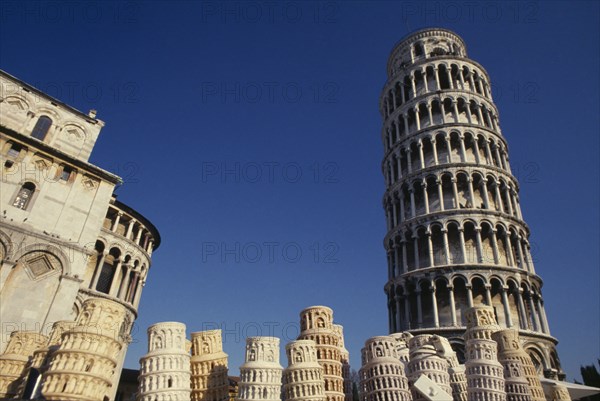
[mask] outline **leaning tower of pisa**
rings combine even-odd
[[[405,375],[404,366],[398,357],[396,339],[388,336],[377,336],[369,339],[365,342],[365,346],[362,350],[362,366],[360,370],[361,390],[361,401],[397,400],[398,401],[412,401],[412,397],[408,385],[408,381]]]
[[[250,337],[246,339],[246,350],[245,361],[240,368],[240,378],[238,394],[236,401],[253,401],[258,400],[277,401],[281,401],[282,371],[283,369],[279,362],[279,338],[273,337]]]
[[[311,340],[298,340],[290,342],[286,346],[286,353],[288,361],[288,366],[283,373],[283,393],[285,401],[325,401],[323,369],[318,362],[315,342]]]
[[[224,401],[228,400],[228,355],[223,351],[222,336],[221,330],[208,330],[199,332],[192,333],[192,347],[191,368],[192,376],[191,380],[192,386],[192,390],[191,401]]]
[[[31,356],[35,350],[45,346],[48,340],[46,336],[34,331],[14,331],[11,334],[4,354],[0,355],[0,398],[12,398],[18,394],[19,387],[24,380],[27,372],[26,367],[30,361]]]
[[[190,358],[189,351],[190,345],[186,338],[186,325],[178,322],[162,322],[150,326],[147,331],[148,337],[148,353],[140,359],[140,370],[138,392],[138,401],[170,400],[175,401],[189,401],[191,391],[190,376]]]
[[[117,358],[128,340],[128,335],[125,331],[127,326],[126,318],[128,312],[122,304],[108,299],[98,298],[89,298],[84,302],[75,326],[63,332],[58,349],[53,352],[48,363],[48,369],[43,377],[42,388],[42,394],[45,400],[67,401],[71,400],[108,401],[115,385],[115,375],[118,364]]]
[[[393,48],[387,64],[387,80],[380,98],[380,110],[384,120],[382,132],[384,155],[382,165],[386,186],[383,202],[388,224],[384,244],[388,257],[388,279],[386,286],[390,333],[410,330],[414,335],[423,332],[447,336],[461,356],[464,351],[461,339],[466,327],[465,314],[467,308],[480,305],[493,307],[501,327],[519,329],[521,337],[529,343],[528,351],[548,376],[561,370],[555,347],[557,340],[550,335],[541,292],[542,281],[535,271],[530,251],[529,230],[522,216],[518,195],[519,185],[509,166],[507,142],[500,129],[498,110],[492,99],[490,78],[483,67],[468,57],[465,44],[458,35],[445,29],[431,28],[410,33]]]
[[[344,401],[345,397],[344,390],[343,365],[341,361],[341,352],[339,336],[336,332],[333,323],[333,310],[325,306],[313,306],[303,310],[300,314],[301,324],[301,330],[298,340],[309,339],[315,341],[317,348],[317,354],[318,360],[324,370],[325,392],[327,401]]]

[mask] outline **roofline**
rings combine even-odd
[[[153,246],[153,250],[155,250],[160,246],[161,242],[161,237],[159,232],[155,225],[140,213],[133,209],[129,206],[116,199],[116,196],[113,195],[113,204],[120,209],[131,215],[143,224],[151,232],[154,241]],[[160,322],[163,323],[180,323],[178,322]]]
[[[458,37],[464,45],[465,45],[464,41],[461,36],[457,33],[449,29],[440,27],[430,27],[426,28],[421,28],[410,32],[405,35],[399,40],[395,43],[392,49],[392,52],[399,45],[403,42],[410,38],[411,36],[415,36],[421,33],[423,33],[429,31],[443,31],[449,33]]]
[[[96,118],[92,118],[87,114],[57,99],[49,95],[29,84],[16,77],[1,69],[0,70],[0,75],[5,77],[18,83],[24,88],[54,103],[83,118],[87,121],[93,124],[99,124],[103,125],[105,123],[103,121]]]
[[[22,134],[0,124],[0,132],[41,150],[47,153],[65,160],[83,170],[88,171],[115,185],[119,185],[123,184],[122,178],[118,176],[92,164],[76,158],[61,151],[51,146],[28,135]]]

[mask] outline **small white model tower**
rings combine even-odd
[[[318,362],[315,342],[311,340],[298,340],[289,343],[286,347],[286,353],[288,361],[288,366],[283,373],[283,393],[286,401],[325,401],[323,369]]]
[[[362,366],[359,373],[361,382],[361,401],[397,400],[398,401],[412,401],[412,397],[408,387],[408,381],[405,375],[403,363],[399,359],[396,349],[397,345],[395,338],[388,336],[379,336],[368,339],[365,343],[365,347],[361,350],[362,358]]]
[[[246,341],[246,351],[245,362],[240,368],[240,378],[238,395],[236,401],[253,401],[258,400],[281,401],[282,367],[279,362],[279,347],[280,339],[273,337],[249,337]]]
[[[410,355],[410,361],[408,365],[408,377],[414,401],[426,401],[426,398],[421,394],[412,386],[422,375],[426,376],[448,394],[451,395],[452,391],[450,384],[450,376],[448,372],[448,362],[437,354],[433,341],[434,336],[430,335],[418,335],[410,339],[409,343]]]
[[[148,329],[148,353],[140,359],[141,369],[140,371],[138,401],[154,401],[158,399],[166,399],[174,401],[189,401],[191,392],[190,383],[190,366],[189,343],[186,339],[186,325],[178,322],[164,322],[152,325]]]

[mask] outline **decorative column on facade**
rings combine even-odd
[[[407,401],[412,401],[412,397],[409,388],[403,364],[400,360],[397,353],[397,339],[390,336],[379,336],[368,339],[365,343],[365,347],[361,350],[362,360],[362,366],[359,373],[361,384],[361,401],[377,401],[384,400]]]
[[[339,337],[336,333],[333,326],[333,310],[325,306],[313,306],[303,310],[300,314],[301,322],[301,331],[298,340],[309,339],[315,341],[317,349],[317,354],[318,360],[324,370],[325,392],[327,401],[344,401],[345,397],[344,390],[344,380],[342,372],[341,351],[339,344]]]
[[[286,346],[286,353],[288,361],[288,366],[283,372],[283,394],[286,401],[326,401],[324,386],[323,368],[318,361],[315,341],[309,340],[298,340],[290,342]]]
[[[0,357],[0,398],[12,398],[18,394],[19,387],[24,379],[27,372],[26,367],[31,360],[34,351],[46,345],[48,340],[47,337],[35,331],[15,331],[11,333],[5,352]]]
[[[238,394],[235,401],[253,401],[258,400],[281,401],[282,371],[283,369],[279,362],[279,347],[280,339],[273,337],[250,337],[246,339],[246,349],[245,362],[240,368],[240,378]]]
[[[467,401],[467,382],[465,370],[465,366],[459,363],[456,353],[452,349],[449,341],[444,337],[435,335],[430,339],[435,348],[438,355],[446,360],[449,366],[448,371],[450,378],[450,385],[452,389],[452,396],[454,401]]]
[[[444,391],[449,395],[452,395],[452,389],[450,385],[450,375],[448,371],[448,362],[443,358],[438,355],[433,341],[434,336],[425,334],[413,337],[409,342],[410,358],[407,375],[411,388],[412,396],[414,401],[427,401],[427,399],[412,386],[417,381],[421,375],[424,375],[434,382]]]
[[[352,401],[353,395],[352,389],[353,385],[351,378],[351,374],[350,355],[348,351],[345,346],[343,330],[343,326],[338,324],[334,324],[333,327],[335,332],[338,337],[339,341],[340,355],[340,361],[342,364],[342,368],[343,386],[345,397],[345,401]]]
[[[521,376],[525,379],[528,386],[528,391],[532,401],[543,401],[546,399],[543,388],[536,369],[530,357],[520,344],[519,333],[515,330],[508,329],[499,331],[493,334],[493,339],[498,343],[498,358],[505,367],[511,364],[518,365],[522,372]],[[507,377],[507,394],[508,392],[508,383],[509,379]],[[518,388],[513,391],[518,392]]]
[[[150,326],[147,331],[148,337],[148,353],[140,359],[140,367],[138,401],[153,401],[160,399],[175,401],[189,401],[191,392],[190,379],[190,358],[189,351],[191,343],[186,339],[186,325],[178,322],[162,322]]]
[[[58,321],[53,324],[48,342],[45,347],[37,349],[33,354],[31,361],[28,365],[25,377],[20,386],[18,394],[25,399],[35,398],[40,395],[41,388],[40,387],[42,376],[48,369],[50,360],[54,352],[59,348],[62,334],[76,326],[76,321]]]
[[[404,239],[407,245],[400,256],[388,258],[388,280],[384,287],[388,302],[390,333],[410,330],[415,334],[427,333],[441,335],[451,339],[452,346],[463,348],[459,341],[465,333],[464,308],[485,305],[491,297],[470,297],[469,289],[481,293],[480,282],[475,285],[468,277],[494,277],[481,283],[489,289],[521,284],[525,274],[528,288],[543,300],[540,290],[544,282],[535,273],[526,245],[531,232],[519,212],[518,195],[519,185],[508,164],[508,144],[498,125],[498,111],[490,92],[490,78],[482,66],[468,57],[465,42],[454,32],[440,28],[427,28],[410,33],[394,46],[387,63],[387,79],[380,97],[380,109],[383,119],[382,140],[384,144],[383,166],[386,188],[384,196],[387,213],[387,232],[383,242],[387,254],[393,254],[397,245]],[[521,338],[541,349],[542,365],[557,367],[559,378],[562,374],[556,354],[557,340],[550,335],[541,302],[529,308],[540,311],[532,316],[533,330],[522,327]],[[450,308],[437,292],[411,289],[409,296],[416,301],[414,308],[408,308],[410,313],[398,313],[397,295],[407,296],[406,290],[423,278],[423,268],[434,280],[434,285],[443,280],[451,290],[455,308]],[[514,317],[509,314],[518,308],[516,298],[506,297],[504,309],[498,311],[498,321],[505,328],[510,327]],[[399,197],[398,206],[406,208],[406,213],[395,213],[399,207],[390,207],[390,200]],[[495,299],[499,294],[492,291],[487,294]],[[402,269],[395,269],[402,259]],[[552,372],[548,369],[543,373],[549,376]]]
[[[104,401],[109,400],[116,386],[118,358],[122,349],[129,340],[129,336],[124,329],[127,325],[127,311],[124,306],[117,302],[111,300],[98,298],[88,298],[83,304],[75,326],[62,334],[59,348],[51,356],[47,372],[43,375],[42,388],[42,395],[46,400],[67,401]]]
[[[223,352],[222,337],[221,330],[211,330],[192,333],[191,379],[192,385],[191,401],[224,401],[228,400],[228,355]]]
[[[479,306],[470,308],[466,312],[467,329],[465,334],[467,360],[465,364],[466,369],[468,401],[506,401],[504,370],[497,357],[497,344],[492,338],[492,334],[500,329],[496,322],[493,307]]]

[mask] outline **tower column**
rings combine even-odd
[[[457,181],[456,177],[452,177],[451,179],[453,191],[454,201],[454,207],[455,209],[458,208],[459,203],[458,190],[457,185]]]
[[[443,193],[442,182],[440,179],[436,179],[436,183],[438,192],[439,203],[440,207],[440,211],[444,211],[445,210],[444,205],[444,198]]]
[[[541,316],[542,323],[544,327],[544,332],[549,335],[551,334],[550,331],[548,322],[544,307],[543,300],[541,300],[541,297],[538,297],[538,305]]]
[[[521,329],[528,330],[529,328],[529,320],[527,316],[523,299],[523,289],[521,288],[517,288],[519,289],[516,289],[515,295],[517,299],[520,324]]]
[[[438,65],[434,66],[434,74],[436,87],[435,90],[440,92],[441,88],[439,80],[439,70],[437,66]]]
[[[533,299],[533,295],[534,294],[530,293],[528,299],[529,306],[531,318],[532,318],[533,326],[533,330],[536,331],[541,331],[540,323],[538,317],[534,303]]]
[[[450,265],[450,255],[448,237],[448,233],[446,227],[442,229],[443,238],[445,261],[447,265]]]
[[[427,189],[427,184],[425,180],[425,178],[422,182],[423,196],[424,205],[425,209],[425,214],[429,214],[429,199]]]
[[[419,152],[420,163],[421,169],[424,169],[425,167],[425,162],[424,158],[423,145],[422,140],[419,140],[417,144],[417,145]]]
[[[507,294],[508,287],[506,286],[502,286],[501,289],[501,293],[503,306],[506,319],[506,323],[508,328],[511,328],[513,325],[510,309]]]
[[[107,256],[108,252],[104,251],[99,255],[101,255],[96,267],[91,283],[90,289],[95,290],[97,285],[105,259],[106,255]]]
[[[461,162],[465,163],[467,161],[466,158],[466,151],[464,141],[464,135],[459,135],[459,140],[461,155]]]
[[[432,281],[430,288],[431,293],[431,297],[433,312],[434,321],[434,325],[436,328],[440,326],[439,323],[439,319],[437,301],[436,291],[436,287],[434,283]]]
[[[467,295],[468,307],[473,307],[473,299],[472,290],[472,286],[469,282],[469,284],[466,284]]]
[[[452,324],[452,326],[457,326],[457,318],[455,301],[454,292],[454,286],[452,285],[447,286],[449,293],[449,302],[451,314]]]
[[[475,160],[476,164],[481,164],[480,156],[480,152],[478,142],[477,137],[475,137],[474,136],[473,141],[475,156]],[[469,115],[471,115],[471,114],[469,110]],[[469,109],[470,111],[470,106]]]
[[[429,267],[434,267],[435,263],[434,262],[434,253],[432,240],[430,231],[428,231],[426,232],[428,248],[429,262]]]
[[[459,232],[459,237],[461,249],[462,257],[462,263],[466,263],[467,261],[467,254],[464,236],[464,230],[461,226],[458,230]]]
[[[122,272],[122,265],[123,261],[120,257],[117,261],[114,272],[109,292],[110,297],[111,296],[116,296],[116,292],[118,287],[118,283],[120,283],[120,281],[119,277],[121,276]]]
[[[490,205],[489,200],[487,188],[487,179],[483,179],[480,185],[480,190],[483,195],[484,204],[484,208],[488,210],[490,209]]]

